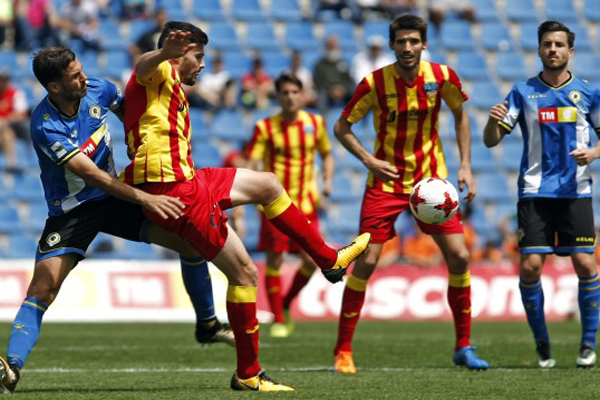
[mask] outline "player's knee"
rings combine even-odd
[[[272,202],[280,196],[282,191],[282,187],[276,175],[270,172],[262,172],[262,182],[263,184],[260,188],[262,194],[264,198],[264,202],[267,203]]]
[[[236,269],[234,277],[228,277],[231,285],[240,286],[257,286],[258,280],[258,272],[256,267],[249,256],[246,260],[241,261]]]
[[[32,297],[40,301],[48,306],[54,301],[60,289],[60,284],[56,282],[51,279],[41,279],[33,280],[30,285],[27,292],[27,297]]]
[[[522,280],[529,281],[534,281],[540,278],[541,275],[542,265],[534,262],[529,261],[521,262],[520,269],[520,276]]]
[[[360,279],[367,279],[371,276],[375,269],[377,265],[378,259],[377,254],[368,254],[368,250],[367,253],[363,257],[358,260],[351,274]]]
[[[468,250],[465,248],[454,252],[448,255],[448,259],[447,262],[449,270],[453,273],[460,274],[467,272],[468,266],[470,259],[470,255]]]

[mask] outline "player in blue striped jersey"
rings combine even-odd
[[[599,322],[600,284],[595,261],[595,233],[592,206],[592,182],[589,163],[600,156],[600,144],[591,146],[591,136],[600,134],[600,90],[586,81],[574,76],[568,69],[568,63],[574,53],[575,36],[562,22],[546,21],[538,28],[539,55],[544,68],[539,75],[514,86],[503,104],[497,104],[491,108],[489,120],[484,130],[484,142],[489,147],[495,146],[518,124],[523,135],[524,147],[518,183],[519,193],[518,212],[520,260],[520,290],[528,321],[535,338],[539,367],[552,368],[556,363],[550,353],[550,341],[543,310],[544,298],[540,278],[546,254],[570,256],[579,280],[579,303],[582,326],[582,338],[576,366],[586,368],[594,367],[596,360],[596,338]]]

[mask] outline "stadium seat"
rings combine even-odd
[[[0,232],[5,233],[21,232],[22,228],[19,216],[17,210],[14,206],[7,204],[0,204]]]
[[[474,82],[472,86],[470,91],[469,96],[473,105],[483,111],[488,111],[493,105],[497,104],[503,100],[501,96],[498,88],[493,82],[489,81],[483,82]]]
[[[192,154],[194,162],[196,168],[211,167],[222,167],[223,161],[218,148],[212,144],[206,143],[206,145],[198,147],[198,146],[193,149],[193,154]]]
[[[468,52],[464,53],[459,53],[458,56],[457,67],[456,71],[461,79],[474,80],[489,80],[490,78],[485,59],[482,55],[472,52]]]
[[[202,132],[207,129],[207,125],[206,121],[205,114],[202,110],[195,108],[190,108],[189,113],[190,117],[190,121],[192,132],[192,134],[196,133],[200,136]]]
[[[161,257],[157,250],[156,246],[145,243],[139,242],[127,241],[123,241],[123,245],[118,253],[122,259],[151,260],[160,259]]]
[[[235,19],[247,21],[264,21],[266,18],[266,16],[261,8],[258,0],[232,0],[232,15]]]
[[[115,80],[120,81],[122,75],[125,70],[131,70],[133,66],[130,55],[127,51],[121,50],[123,51],[112,51],[106,52],[106,57],[105,66],[103,71],[106,76],[114,79]]]
[[[211,21],[221,21],[225,20],[226,16],[222,5],[220,0],[195,0],[193,4],[193,13],[194,17],[202,20]]]
[[[155,3],[155,9],[164,9],[170,20],[179,21],[185,21],[189,20],[189,15],[183,6],[182,0],[157,0]]]
[[[354,203],[346,203],[338,205],[337,208],[336,218],[333,219],[331,213],[329,213],[329,222],[330,233],[332,233],[336,230],[345,233],[346,235],[358,232],[360,217],[360,208],[356,202]]]
[[[350,21],[342,20],[332,21],[325,24],[325,28],[323,38],[324,39],[332,35],[337,36],[341,48],[343,52],[356,52],[358,47],[356,38],[354,32],[354,25]]]
[[[46,220],[48,217],[48,208],[46,204],[39,203],[41,204],[34,204],[30,205],[27,215],[27,219],[24,223],[28,232],[38,235],[42,232],[45,225]]]
[[[528,76],[522,54],[514,52],[499,52],[497,56],[495,65],[497,74],[500,79],[514,82],[527,80]]]
[[[507,28],[504,24],[497,22],[493,23],[488,23],[482,24],[481,43],[484,49],[488,51],[500,51],[505,52],[513,49],[512,39]]]
[[[119,254],[115,250],[115,242],[111,236],[102,232],[100,232],[94,239],[88,248],[86,252],[86,257],[91,258],[101,259],[105,259],[120,258]]]
[[[474,140],[472,143],[471,153],[471,162],[473,171],[477,173],[483,172],[496,171],[498,167],[496,160],[491,150],[485,147],[482,141],[478,140]]]
[[[4,253],[5,257],[14,259],[18,258],[27,259],[33,259],[35,256],[37,248],[37,241],[31,237],[23,234],[17,234],[8,236],[8,244],[7,248]]]
[[[583,25],[579,23],[573,23],[569,25],[569,29],[575,33],[575,48],[576,52],[586,51],[593,51],[592,45],[590,39],[587,28]]]
[[[573,4],[573,0],[546,0],[545,5],[545,12],[547,20],[556,20],[567,23],[577,21],[577,14]]]
[[[101,40],[101,45],[103,50],[127,50],[127,43],[124,39],[120,33],[120,26],[117,20],[108,18],[104,18],[99,20],[99,28]]]
[[[302,14],[297,0],[279,0],[275,1],[271,1],[270,10],[270,17],[275,20],[282,21],[297,21],[302,18]]]
[[[496,171],[492,172],[481,172],[476,175],[476,183],[478,190],[478,197],[483,201],[493,203],[500,201],[501,199],[510,200],[510,192],[505,178],[503,174]]]
[[[266,51],[272,51],[279,50],[278,41],[272,26],[267,22],[263,21],[261,22],[251,22],[247,24],[245,38],[245,45],[252,50],[261,52]]]
[[[155,21],[140,19],[136,19],[129,22],[129,38],[130,42],[134,43],[145,33],[151,29],[153,29],[155,25]]]
[[[529,22],[521,24],[520,29],[520,33],[519,37],[520,43],[521,48],[526,51],[537,51],[538,47],[538,42],[537,31],[539,24],[536,22]]]
[[[445,54],[439,51],[433,50],[428,48],[428,50],[430,61],[435,63],[448,65],[448,61],[447,58]]]
[[[228,141],[242,141],[249,140],[251,136],[251,131],[244,126],[241,115],[235,111],[220,111],[215,117],[212,124],[211,132],[211,136],[220,139]]]
[[[11,50],[0,50],[0,68],[6,68],[10,72],[13,79],[18,79],[24,75],[19,67],[17,53]],[[29,66],[29,70],[32,68]]]
[[[577,75],[580,77],[591,81],[600,80],[600,57],[597,53],[591,52],[575,52],[574,69]]]
[[[517,172],[520,168],[521,161],[523,149],[523,143],[515,140],[507,140],[507,138],[513,136],[512,132],[510,135],[506,136],[500,144],[502,152],[501,159],[501,163],[504,169],[510,172]]]
[[[471,24],[461,20],[455,21],[448,21],[443,24],[441,28],[441,45],[451,51],[474,51],[475,47],[471,31]]]
[[[499,14],[497,8],[495,0],[472,0],[471,2],[475,9],[475,17],[477,21],[482,22],[497,22]]]
[[[286,24],[285,41],[288,48],[295,50],[307,51],[318,54],[321,48],[321,43],[316,38],[313,31],[313,26],[312,22],[302,21],[292,22]]]
[[[232,79],[239,79],[247,72],[249,72],[251,65],[251,59],[244,53],[237,51],[230,50],[223,53],[223,67],[229,74]]]
[[[226,22],[216,22],[210,24],[209,30],[210,46],[218,50],[238,52],[241,52],[241,45],[233,25]]]
[[[285,70],[289,69],[291,63],[290,58],[281,52],[267,52],[262,54],[262,58],[264,65],[265,70],[271,77],[275,78]]]
[[[362,24],[363,32],[363,39],[373,35],[381,35],[388,39],[389,39],[389,21],[373,20],[366,21]]]
[[[509,21],[513,22],[526,23],[524,22],[537,23],[538,19],[536,8],[533,0],[506,0],[505,7],[506,11],[506,15]]]
[[[77,57],[81,63],[83,67],[84,72],[89,76],[96,77],[100,77],[101,73],[98,61],[98,52],[93,50],[89,50],[77,54]]]
[[[598,7],[598,3],[597,0],[585,0],[583,12],[584,17],[589,20],[597,23],[600,22],[600,7]]]
[[[41,181],[39,176],[33,175],[19,175],[15,177],[14,184],[12,190],[12,197],[18,200],[26,202],[35,201],[40,198],[44,198],[44,193]]]
[[[333,188],[332,192],[330,196],[330,200],[339,203],[351,203],[356,205],[360,198],[360,192],[353,190],[353,186],[351,181],[346,175],[338,173],[334,174],[333,181]]]

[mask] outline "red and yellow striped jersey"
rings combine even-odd
[[[124,123],[128,153],[131,162],[120,175],[126,183],[133,185],[148,182],[180,182],[192,179],[194,175],[194,166],[191,155],[191,132],[189,112],[189,105],[184,94],[178,74],[169,62],[162,62],[155,72],[142,80],[133,73],[127,85],[125,93],[125,114]]]
[[[277,176],[293,202],[303,213],[307,215],[313,212],[319,203],[319,198],[314,166],[317,149],[322,156],[330,153],[330,145],[323,117],[301,110],[296,121],[288,124],[280,115],[275,115],[257,122],[247,151],[249,158],[263,161],[265,171],[272,172]]]
[[[393,63],[366,76],[357,87],[350,102],[344,108],[342,115],[348,122],[355,123],[365,116],[369,110],[373,110],[374,124],[376,135],[374,154],[376,158],[387,161],[399,170],[400,176],[399,181],[381,182],[369,173],[367,185],[388,192],[409,194],[416,183],[425,177],[434,176],[446,178],[448,173],[444,158],[442,144],[438,133],[439,125],[438,119],[442,98],[453,111],[469,98],[463,91],[461,83],[455,72],[447,66],[421,60],[418,77],[412,85],[408,85],[399,75]]]

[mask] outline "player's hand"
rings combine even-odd
[[[508,102],[506,101],[502,104],[497,104],[492,107],[489,114],[490,118],[491,118],[497,121],[500,121],[504,119],[508,113],[508,109],[507,108]]]
[[[587,149],[578,149],[569,153],[574,156],[578,166],[582,166],[590,164],[594,159],[598,158],[598,150],[595,147]]]
[[[333,184],[332,179],[325,179],[323,183],[323,187],[322,192],[323,196],[328,197],[329,197],[332,192],[332,188]]]
[[[398,180],[400,178],[399,171],[387,161],[377,159],[373,157],[373,158],[366,163],[367,168],[371,171],[376,178],[381,181],[386,182],[394,180]]]
[[[466,184],[467,190],[467,195],[463,198],[465,198],[467,202],[471,202],[476,195],[475,183],[470,169],[465,168],[461,168],[458,173],[458,188],[460,192],[464,192],[463,191]]]
[[[177,219],[182,216],[185,205],[177,198],[164,195],[149,195],[142,201],[142,206],[154,213],[158,214],[164,220],[171,218]]]
[[[189,51],[198,46],[197,44],[189,42],[189,37],[191,34],[191,32],[184,32],[180,30],[170,32],[170,33],[166,39],[161,50],[164,55],[170,59],[174,58],[178,58],[183,56]]]

